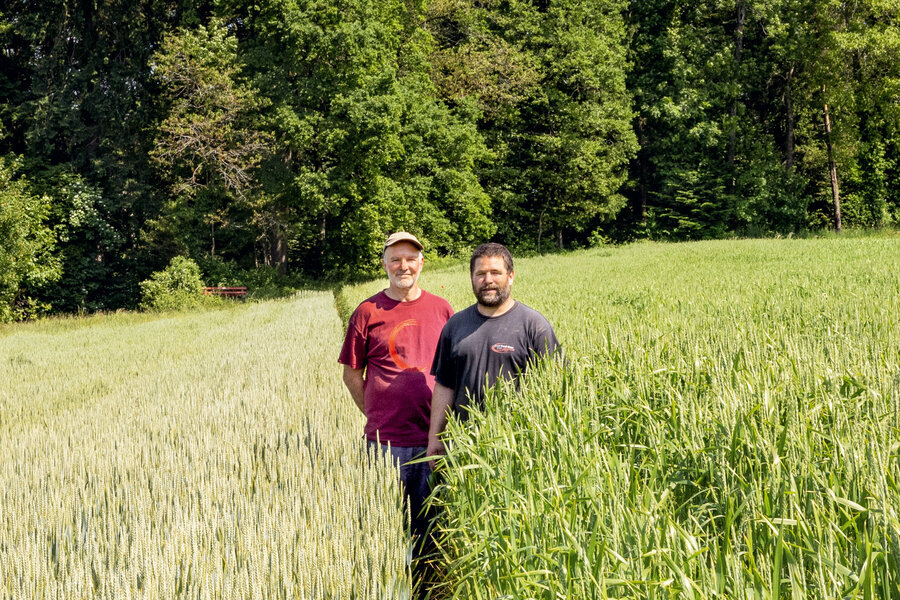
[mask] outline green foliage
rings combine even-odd
[[[673,0],[635,4],[631,16],[633,71],[628,82],[637,99],[638,118],[635,124],[641,147],[629,192],[633,208],[625,215],[628,229],[640,224],[654,237],[692,239],[750,232],[758,234],[795,232],[828,223],[834,214],[823,113],[827,103],[832,125],[831,140],[841,191],[848,201],[847,222],[860,225],[882,224],[895,174],[881,158],[897,138],[896,103],[883,94],[897,78],[900,53],[896,8],[877,2],[846,3],[793,0],[689,3]]]
[[[631,122],[630,94],[625,86],[626,59],[624,3],[608,1],[559,0],[547,3],[518,1],[507,6],[466,2],[446,6],[440,2],[432,11],[437,21],[438,50],[432,59],[445,93],[460,103],[464,98],[484,108],[480,127],[496,158],[482,168],[481,175],[487,189],[495,198],[500,237],[515,247],[540,249],[544,241],[561,239],[563,230],[585,238],[591,224],[610,221],[625,203],[620,189],[626,178],[628,161],[637,149]],[[449,69],[449,57],[459,57],[460,62]],[[489,69],[484,64],[494,58]]]
[[[174,258],[164,270],[155,272],[146,280],[140,284],[142,294],[141,307],[146,310],[161,311],[179,310],[197,307],[204,303],[203,284],[199,267],[193,260],[179,256]]]
[[[39,292],[60,278],[61,274],[60,262],[55,252],[53,230],[46,224],[51,208],[50,197],[33,194],[28,180],[20,174],[21,160],[0,155],[0,322],[29,318],[37,316],[48,311],[52,306],[40,300]]]
[[[209,10],[205,2],[186,3],[179,0],[156,0],[146,3],[114,1],[95,5],[61,0],[41,0],[34,2],[4,4],[0,24],[0,114],[7,135],[0,142],[0,154],[8,152],[23,156],[27,177],[41,193],[51,197],[50,225],[70,227],[65,223],[72,199],[65,190],[53,190],[60,172],[77,178],[103,200],[96,204],[99,218],[115,231],[115,238],[91,239],[95,233],[73,234],[70,240],[57,246],[67,272],[59,288],[47,289],[43,300],[62,310],[91,310],[135,306],[139,296],[138,282],[172,255],[157,256],[161,246],[146,245],[143,231],[148,220],[156,217],[166,188],[160,185],[148,159],[162,97],[151,77],[150,57],[166,31]]]
[[[740,0],[644,0],[485,0],[350,0],[340,3],[226,0],[81,3],[39,0],[12,3],[0,15],[0,155],[23,156],[20,170],[35,195],[50,198],[46,224],[59,239],[52,252],[64,273],[57,286],[46,286],[28,297],[62,311],[98,310],[137,305],[140,281],[178,255],[234,264],[242,270],[273,269],[279,278],[353,278],[377,273],[380,244],[388,232],[403,228],[419,235],[436,255],[458,257],[490,238],[529,252],[587,246],[593,233],[616,242],[644,237],[675,239],[794,234],[830,225],[835,213],[828,159],[834,159],[846,226],[877,227],[897,222],[900,211],[900,7],[886,1]],[[833,132],[826,137],[823,116],[827,104]]]
[[[792,187],[784,185],[786,177],[779,173],[781,157],[772,151],[777,144],[761,122],[755,120],[744,89],[761,85],[770,76],[765,56],[755,56],[756,48],[766,42],[758,37],[767,17],[761,4],[740,2],[732,5],[715,2],[695,3],[662,1],[642,4],[632,15],[633,40],[631,50],[636,67],[630,78],[638,105],[637,127],[642,147],[636,168],[640,193],[646,196],[635,216],[644,221],[650,236],[674,239],[693,239],[722,236],[732,231],[759,226],[760,220],[773,230],[792,229],[799,223],[760,219],[759,212],[768,210],[777,191],[790,196],[779,200],[781,204],[793,204]]]
[[[156,162],[174,177],[173,192],[177,201],[196,197],[202,189],[210,196],[224,196],[224,200],[245,200],[253,185],[252,171],[259,163],[268,141],[263,134],[249,127],[249,115],[259,108],[260,103],[249,88],[238,81],[240,66],[237,59],[237,40],[223,24],[212,23],[208,27],[177,31],[164,39],[160,49],[153,57],[154,75],[166,91],[171,103],[167,117],[160,123],[157,145],[152,154]],[[224,219],[217,212],[227,213],[227,206],[201,216],[208,222]]]
[[[163,88],[169,105],[167,117],[159,124],[155,147],[151,154],[154,163],[171,184],[172,195],[154,226],[168,232],[195,256],[207,253],[211,258],[224,251],[236,253],[251,244],[260,233],[253,225],[258,221],[258,183],[255,173],[271,141],[265,133],[255,128],[253,118],[264,104],[240,77],[241,65],[237,56],[237,39],[224,24],[214,21],[206,26],[178,30],[166,36],[157,53],[153,55],[154,76]]]
[[[270,99],[272,105],[259,116],[275,140],[272,159],[262,164],[260,176],[265,194],[263,253],[267,262],[281,265],[288,247],[294,255],[292,263],[305,272],[372,273],[377,269],[380,245],[387,232],[402,228],[421,234],[430,247],[454,253],[492,235],[491,206],[474,169],[487,153],[470,111],[451,108],[437,98],[427,72],[426,57],[432,42],[427,32],[415,26],[420,9],[414,4],[360,0],[336,8],[320,4],[296,5],[265,1],[247,15],[239,5],[232,7],[244,28],[242,54],[257,91]]]
[[[113,285],[110,279],[110,256],[115,256],[123,244],[122,236],[111,221],[110,201],[104,197],[102,191],[68,168],[40,170],[32,188],[51,199],[47,223],[52,228],[56,242],[54,254],[60,263],[62,274],[56,285],[44,290],[42,297],[53,305],[55,310],[63,312],[81,312],[99,310],[107,306],[105,296],[111,293]]]

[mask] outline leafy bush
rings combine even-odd
[[[31,182],[25,177],[20,175],[22,161],[12,156],[0,156],[0,322],[28,319],[49,311],[50,305],[40,300],[40,291],[59,280],[62,274],[59,259],[54,254],[54,238],[52,229],[46,223],[51,201],[49,197],[33,193]]]
[[[199,266],[192,260],[185,257],[179,256],[174,258],[164,270],[155,272],[146,280],[140,283],[142,299],[141,304],[141,309],[158,311],[177,310],[197,307],[204,303],[203,289],[204,284],[201,278]]]

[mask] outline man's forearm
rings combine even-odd
[[[444,430],[446,426],[448,418],[448,411],[453,407],[454,390],[436,382],[431,403],[431,415],[429,431],[429,449],[433,449],[437,451],[439,447],[443,449],[439,436]]]
[[[349,391],[354,402],[362,413],[365,414],[365,407],[364,392],[365,388],[364,369],[353,369],[345,365],[344,369],[343,378],[344,383]]]

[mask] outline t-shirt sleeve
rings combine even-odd
[[[360,369],[365,368],[367,362],[366,358],[367,354],[365,330],[365,317],[358,308],[351,316],[338,362],[348,366],[353,369]]]
[[[431,369],[431,374],[435,377],[435,381],[443,386],[453,389],[456,387],[456,371],[452,356],[450,335],[449,337],[448,333],[446,325],[440,335],[437,345]]]
[[[560,353],[561,349],[560,344],[550,323],[542,317],[535,325],[532,342],[532,346],[539,356],[556,355]]]

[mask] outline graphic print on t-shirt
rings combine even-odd
[[[415,370],[421,372],[426,371],[426,366],[413,366],[406,363],[400,356],[396,346],[397,338],[400,332],[407,327],[412,327],[419,328],[419,323],[417,319],[407,319],[397,324],[393,329],[390,334],[388,342],[390,356],[399,369],[406,370]]]
[[[513,345],[506,343],[496,343],[491,346],[491,349],[493,352],[502,354],[515,352],[515,348]]]

